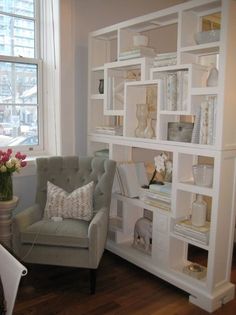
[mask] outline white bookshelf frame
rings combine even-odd
[[[111,230],[115,239],[107,241],[107,249],[189,293],[191,302],[208,311],[212,312],[233,298],[235,289],[230,279],[235,226],[236,162],[236,136],[235,132],[236,102],[235,88],[236,72],[236,41],[232,40],[236,30],[236,2],[232,0],[192,0],[163,10],[142,16],[90,33],[89,40],[88,149],[88,155],[99,149],[109,148],[109,158],[119,161],[148,161],[162,151],[170,152],[173,160],[173,173],[171,203],[171,211],[165,211],[146,204],[138,199],[131,199],[116,193],[112,197],[112,216],[117,210],[117,202],[123,204],[122,228]],[[179,116],[189,115],[194,117],[197,107],[206,96],[217,96],[216,107],[217,112],[215,124],[215,143],[210,145],[168,141],[165,135],[165,125],[161,121],[178,121]],[[151,34],[150,39],[157,32],[169,26],[173,34],[177,34],[177,40],[170,44],[177,54],[176,66],[152,67],[153,58],[141,58],[119,61],[119,53],[132,49],[132,35],[138,33]],[[151,139],[143,138],[136,138],[129,128],[135,129],[134,106],[131,113],[127,100],[128,89],[156,84],[158,89],[155,137]],[[189,214],[191,203],[197,194],[201,194],[210,199],[209,215],[211,223],[209,244],[204,245],[174,233],[172,224]],[[187,108],[183,111],[169,111],[160,108],[162,88],[156,74],[167,71],[178,71],[182,69],[188,69],[188,95]],[[122,110],[110,109],[108,102],[108,81],[109,71],[133,68],[138,65],[141,73],[140,80],[124,83],[124,104]],[[153,214],[153,239],[151,255],[146,254],[132,247],[132,231],[136,219],[144,209],[149,209]],[[221,11],[221,22],[220,41],[198,45],[194,42],[194,34],[201,30],[201,17]],[[183,267],[190,263],[187,258],[189,243],[208,252],[206,278],[199,280],[183,273]],[[211,159],[214,164],[213,187],[202,187],[193,185],[191,167],[200,158]],[[218,57],[219,75],[217,87],[205,87],[204,82],[208,69],[202,62],[204,56],[213,55]],[[123,125],[123,136],[112,136],[95,133],[95,125],[105,122],[113,122],[118,115]],[[98,94],[96,88],[100,75],[104,80],[104,95]],[[159,52],[170,52],[159,40]]]

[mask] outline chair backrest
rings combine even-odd
[[[13,312],[13,310],[17,293],[20,280],[22,276],[27,274],[27,269],[9,252],[0,244],[0,272],[6,303],[6,308],[7,310],[6,315],[11,315]]]
[[[54,156],[47,158],[37,158],[36,162],[37,166],[37,185],[36,202],[44,209],[46,203],[47,191],[47,181],[49,181],[70,193],[75,189],[84,185],[92,181],[95,183],[94,196],[94,211],[98,210],[104,206],[109,208],[111,199],[111,192],[116,166],[116,162],[105,158],[95,157],[88,157],[68,156],[64,157],[60,156]]]

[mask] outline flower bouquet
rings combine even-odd
[[[28,163],[24,160],[26,159],[26,155],[19,152],[16,153],[15,156],[12,156],[12,149],[7,149],[9,150],[5,151],[0,150],[0,201],[7,201],[12,200],[13,196],[12,181],[12,173],[17,172],[19,172],[21,168],[25,167]]]

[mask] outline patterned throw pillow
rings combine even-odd
[[[83,186],[78,188],[70,193],[67,192],[61,188],[55,185],[48,181],[47,184],[47,200],[44,212],[45,218],[50,218],[54,216],[57,217],[69,218],[80,219],[88,221],[92,220],[93,212],[93,198],[94,182],[91,182]]]

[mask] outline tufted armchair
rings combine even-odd
[[[104,250],[107,235],[112,185],[116,166],[115,162],[104,158],[92,157],[79,158],[74,156],[68,157],[59,157],[39,158],[36,160],[37,170],[37,184],[36,201],[34,205],[16,215],[13,219],[13,247],[15,252],[24,262],[87,268],[90,268],[90,277],[91,293],[95,293],[96,277],[96,270],[98,266]],[[45,219],[44,214],[44,210],[47,198],[47,180],[69,192],[92,181],[95,185],[93,199],[93,203],[94,215],[91,221],[87,221],[76,219],[65,219],[62,221],[56,222],[50,219]]]

